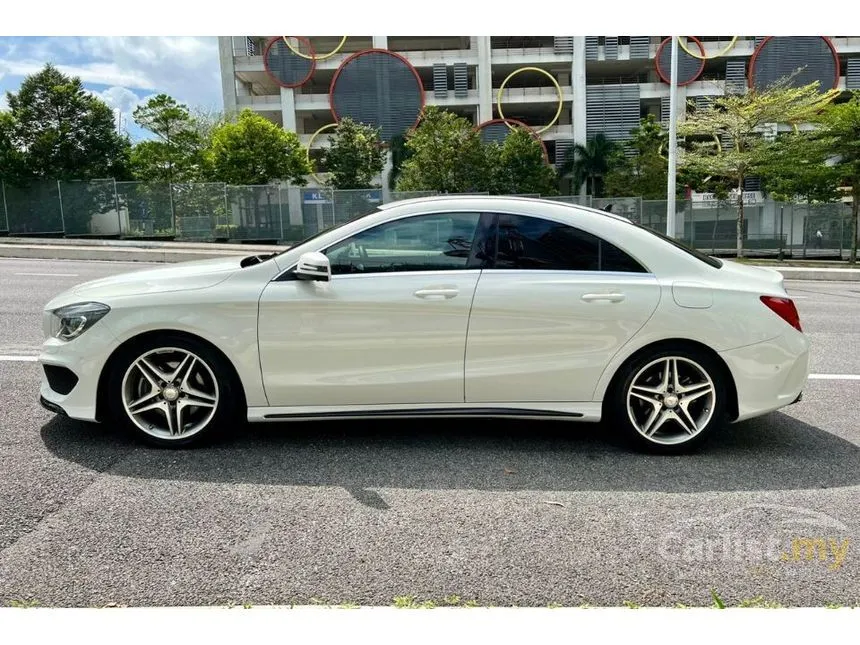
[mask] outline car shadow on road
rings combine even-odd
[[[818,489],[860,484],[860,449],[855,444],[782,413],[774,413],[758,419],[726,427],[696,454],[666,457],[633,452],[613,438],[612,430],[602,425],[506,420],[337,421],[244,425],[232,435],[206,447],[183,450],[166,450],[143,447],[110,427],[55,418],[42,428],[43,443],[56,455],[97,471],[107,460],[115,462],[109,473],[136,478],[202,482],[343,487],[364,505],[385,508],[374,488],[581,491],[644,491],[683,492]]]

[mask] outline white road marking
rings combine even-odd
[[[825,380],[860,380],[860,375],[852,374],[810,374],[808,379]]]
[[[34,362],[38,360],[38,356],[14,355],[0,355],[0,362]]]
[[[17,272],[13,275],[20,276],[27,276],[50,277],[78,277],[80,274],[72,273],[47,273],[25,272]]]

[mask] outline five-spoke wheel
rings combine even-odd
[[[226,421],[236,408],[231,392],[234,388],[232,373],[224,359],[201,342],[190,338],[177,336],[151,339],[140,345],[129,348],[114,361],[110,385],[110,401],[114,417],[140,437],[155,445],[188,445]]]
[[[711,429],[723,422],[726,399],[723,371],[715,359],[707,353],[690,349],[658,351],[637,357],[621,370],[613,388],[607,398],[607,416],[611,423],[622,426],[628,436],[641,446],[660,452],[680,452],[698,444]]]

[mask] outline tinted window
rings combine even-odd
[[[680,241],[663,234],[651,228],[642,226],[631,222],[631,224],[649,232],[654,235],[703,262],[715,268],[719,268],[723,266],[723,262],[719,259],[705,254],[684,244]]]
[[[638,262],[613,245],[591,234],[563,224],[539,218],[511,215],[498,215],[498,244],[494,268],[501,269],[566,270],[581,271],[610,271],[642,273],[646,271]]]
[[[465,269],[468,264],[476,231],[480,217],[480,213],[445,213],[410,217],[382,224],[357,234],[338,243],[325,251],[330,260],[333,274],[369,273]]]

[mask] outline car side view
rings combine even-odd
[[[667,454],[692,449],[723,425],[766,414],[799,400],[807,379],[809,343],[779,272],[704,256],[671,239],[612,214],[553,201],[512,197],[448,196],[387,203],[371,214],[325,231],[278,254],[188,262],[88,282],[55,297],[44,307],[41,400],[46,408],[75,419],[118,424],[152,445],[177,447],[195,444],[244,420],[255,422],[340,418],[504,416],[598,422],[627,436],[636,446]]]

